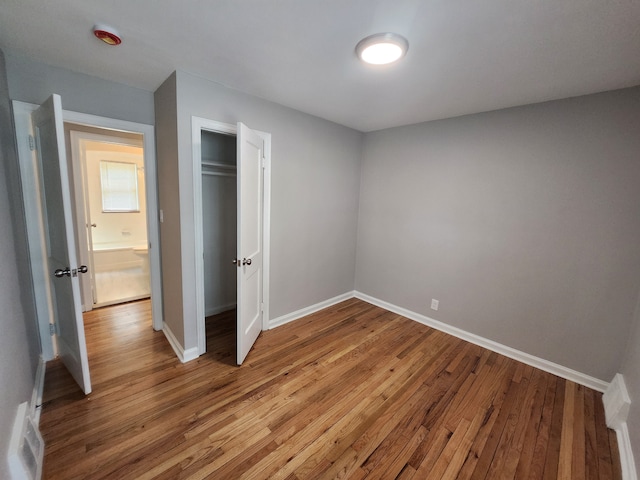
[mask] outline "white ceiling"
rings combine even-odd
[[[640,84],[640,0],[194,0],[0,0],[0,47],[47,63],[152,91],[176,68],[362,131],[367,131],[631,86]],[[410,44],[408,55],[396,66],[372,67],[358,63],[354,51],[356,43],[365,36],[388,30],[405,36]],[[108,47],[92,37],[91,30],[94,23],[105,23],[119,30],[124,42],[118,47]]]

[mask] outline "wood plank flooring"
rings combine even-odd
[[[621,479],[616,437],[605,425],[601,394],[468,343],[353,298],[296,322],[262,333],[242,368],[235,366],[235,320],[233,312],[207,319],[207,354],[188,364],[179,363],[161,332],[152,332],[148,300],[96,310],[86,315],[85,319],[93,392],[85,398],[62,366],[54,361],[47,366],[41,428],[46,443],[44,479],[310,479],[314,478],[385,479]]]

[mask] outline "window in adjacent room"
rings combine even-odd
[[[100,160],[100,169],[102,196],[102,208],[103,212],[139,212],[139,206],[137,172],[137,165],[133,163],[118,162],[112,161]]]

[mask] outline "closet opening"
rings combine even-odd
[[[236,328],[237,268],[233,261],[236,257],[237,241],[237,141],[234,135],[205,130],[201,130],[201,173],[202,203],[203,268],[204,290],[204,310],[207,344],[221,343],[230,346],[228,363],[234,364],[236,340]]]

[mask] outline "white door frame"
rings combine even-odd
[[[155,126],[150,125],[69,111],[63,110],[64,122],[80,124],[86,126],[103,128],[117,131],[141,133],[143,138],[147,216],[147,223],[150,270],[152,318],[154,330],[162,330],[163,322],[162,294],[159,231],[159,218],[155,145]]]
[[[12,101],[24,204],[32,274],[43,360],[47,361],[53,359],[57,352],[48,327],[52,321],[52,300],[47,288],[48,277],[43,256],[44,241],[42,231],[42,213],[39,205],[40,193],[37,182],[35,157],[30,147],[29,137],[33,135],[30,117],[38,105],[17,101]],[[143,133],[147,212],[147,220],[152,299],[153,330],[162,330],[163,321],[159,239],[157,182],[154,126],[65,110],[63,110],[63,121],[88,126],[127,132]]]
[[[211,120],[202,117],[192,116],[192,152],[195,232],[194,251],[196,256],[195,269],[195,283],[197,326],[197,342],[199,355],[205,354],[206,349],[205,308],[203,256],[204,249],[203,242],[202,174],[202,153],[201,136],[203,130],[237,137],[237,125],[229,124]],[[264,141],[265,159],[263,182],[263,228],[262,232],[263,262],[262,295],[264,305],[262,321],[262,331],[267,330],[269,322],[269,280],[270,258],[270,209],[271,187],[271,134],[264,132],[256,131]]]

